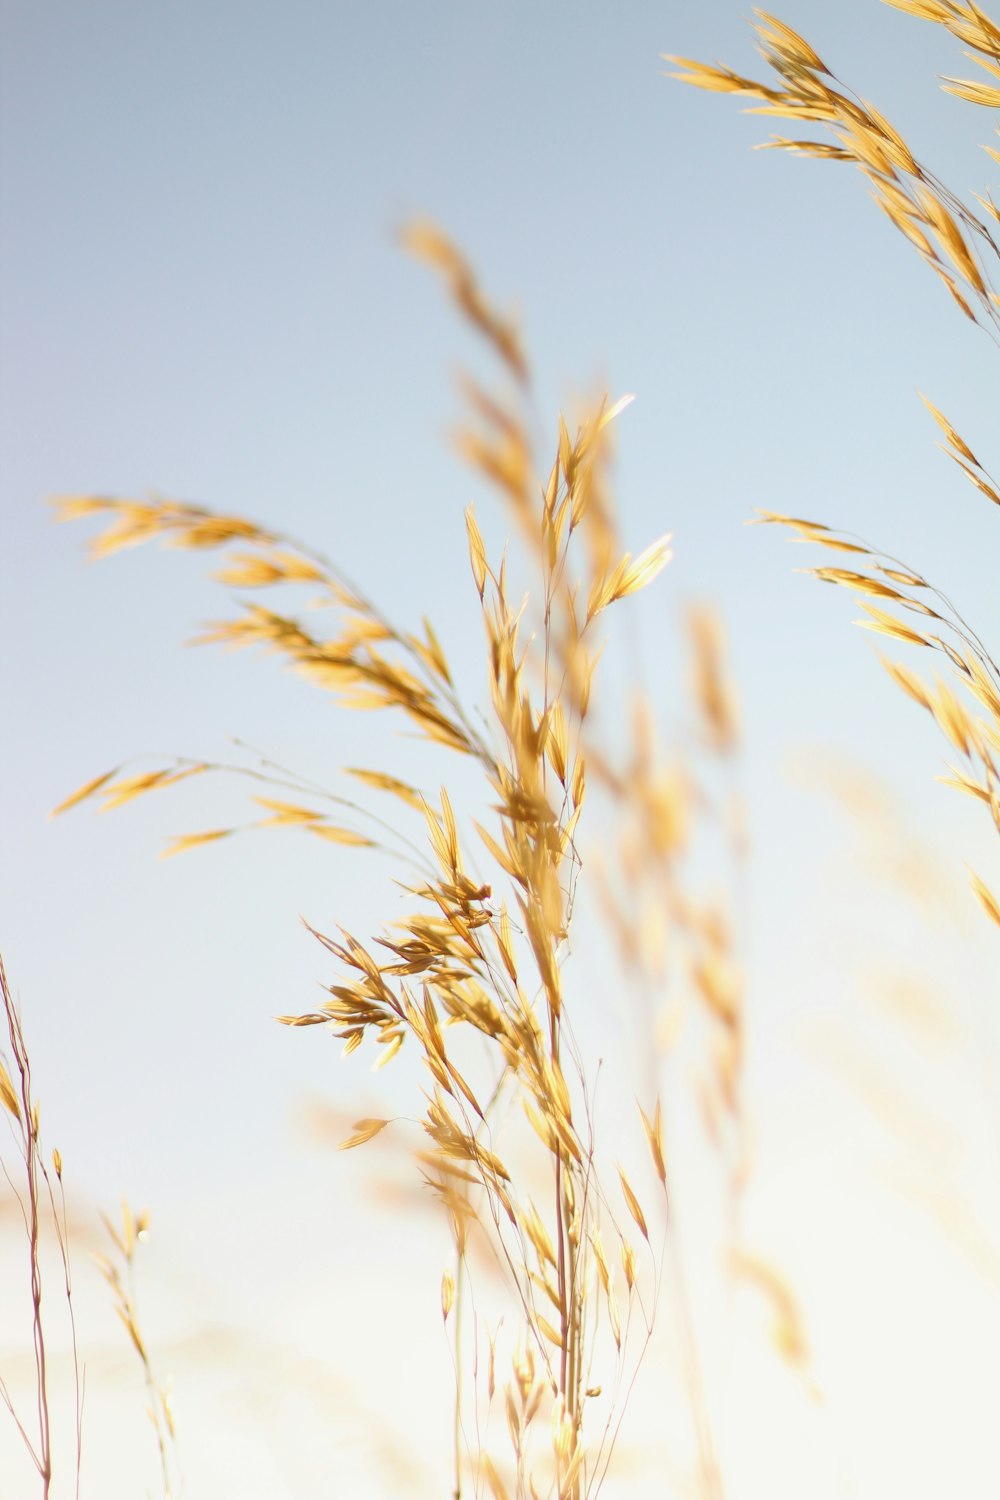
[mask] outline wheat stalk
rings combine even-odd
[[[995,337],[1000,329],[1000,299],[989,281],[1000,253],[988,227],[917,160],[903,138],[876,109],[845,88],[810,44],[782,21],[758,9],[753,27],[760,52],[782,86],[774,89],[729,70],[671,56],[685,71],[672,75],[699,88],[762,100],[748,112],[779,116],[827,128],[834,144],[777,137],[769,145],[796,153],[852,162],[870,182],[875,201],[939,276],[964,314]],[[766,511],[758,519],[790,528],[798,539],[824,547],[852,566],[810,568],[816,578],[862,596],[863,628],[945,657],[948,674],[960,684],[958,695],[939,677],[930,685],[903,663],[881,658],[888,673],[904,692],[930,713],[960,759],[959,768],[949,766],[948,784],[983,803],[1000,834],[1000,673],[994,657],[948,598],[921,574],[862,539],[815,521]],[[966,54],[992,77],[1000,77],[1000,27],[978,7],[945,0],[885,0],[896,9],[940,25],[972,50]],[[983,497],[1000,507],[1000,486],[948,418],[927,397],[921,397],[946,441],[941,446]],[[978,106],[1000,109],[1000,88],[946,76],[944,90]],[[978,875],[970,871],[972,888],[987,916],[1000,923],[1000,902]],[[992,199],[977,199],[995,221],[1000,215]]]
[[[548,1412],[550,1482],[563,1500],[595,1494],[618,1432],[613,1408],[589,1449],[584,1411],[599,1389],[589,1374],[599,1320],[608,1319],[618,1388],[628,1387],[650,1334],[660,1275],[649,1220],[629,1176],[620,1173],[621,1207],[614,1209],[597,1171],[589,1089],[573,1038],[564,976],[580,860],[576,836],[586,797],[591,691],[605,612],[652,582],[672,556],[665,536],[633,557],[616,541],[607,477],[611,425],[628,402],[599,403],[572,434],[561,416],[547,477],[537,480],[530,431],[530,372],[518,332],[488,301],[468,263],[439,230],[422,223],[407,231],[406,244],[441,274],[458,308],[495,354],[514,394],[463,380],[467,416],[457,439],[460,451],[502,497],[529,548],[538,577],[538,634],[527,629],[524,605],[512,598],[506,558],[491,559],[471,506],[466,514],[472,580],[485,631],[491,713],[488,733],[466,711],[440,640],[428,620],[419,633],[397,626],[338,568],[315,551],[246,519],[171,501],[68,496],[57,503],[60,520],[100,516],[112,522],[90,548],[97,557],[150,540],[185,549],[226,551],[217,579],[239,589],[306,588],[339,629],[322,637],[304,619],[247,602],[235,618],[214,623],[200,641],[275,651],[297,673],[353,709],[400,713],[426,738],[478,763],[492,807],[493,825],[473,824],[474,839],[497,873],[487,881],[471,873],[451,800],[371,768],[351,768],[354,781],[420,811],[425,836],[408,890],[417,907],[366,943],[347,931],[314,934],[341,970],[323,1006],[284,1022],[333,1029],[351,1053],[371,1038],[383,1067],[407,1044],[417,1048],[432,1080],[424,1098],[420,1170],[451,1222],[456,1259],[442,1286],[442,1317],[452,1319],[456,1370],[455,1495],[463,1490],[461,1301],[468,1283],[467,1232],[472,1221],[485,1231],[521,1318],[522,1334],[505,1394],[517,1492],[526,1496],[535,1480],[537,1421]],[[253,799],[265,815],[242,827],[289,827],[337,842],[414,851],[385,820],[263,758],[249,768],[173,757],[146,772],[123,765],[92,779],[61,803],[57,813],[96,799],[108,810],[197,776],[231,770],[296,793]],[[540,1212],[504,1155],[496,1114],[499,1099],[517,1101],[549,1164],[551,1200]],[[623,1307],[600,1246],[599,1221],[618,1239],[625,1280]],[[659,1108],[644,1121],[661,1190],[667,1190]],[[168,854],[215,842],[242,828],[209,828],[172,840]],[[473,1470],[499,1494],[503,1469],[485,1452],[470,1454]],[[385,1118],[360,1119],[343,1146],[361,1147],[388,1125]],[[643,1297],[639,1259],[622,1222],[638,1229],[653,1286]],[[332,818],[330,804],[379,829],[378,838]],[[123,1318],[142,1357],[130,1303],[112,1276]],[[633,1316],[644,1326],[638,1356],[628,1355]],[[476,1036],[492,1060],[484,1067],[468,1043]],[[116,1242],[126,1259],[135,1236]]]
[[[61,1155],[57,1149],[52,1152],[52,1170],[59,1188],[58,1201],[40,1143],[40,1108],[33,1095],[31,1067],[21,1019],[8,982],[3,960],[0,954],[0,993],[14,1068],[13,1078],[0,1054],[0,1103],[14,1122],[20,1148],[27,1204],[3,1164],[3,1171],[21,1207],[28,1242],[33,1345],[35,1368],[37,1436],[33,1436],[15,1409],[6,1384],[0,1376],[0,1397],[12,1418],[41,1481],[42,1500],[48,1500],[51,1491],[53,1468],[46,1329],[42,1313],[43,1279],[40,1258],[42,1226],[42,1183],[47,1195],[63,1270],[63,1287],[70,1327],[74,1378],[75,1494],[79,1500],[82,1450],[83,1387],[78,1352]]]

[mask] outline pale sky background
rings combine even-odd
[[[742,526],[758,505],[860,531],[935,579],[989,640],[999,633],[997,515],[936,449],[922,389],[994,467],[997,351],[959,315],[849,170],[750,151],[769,124],[664,78],[663,51],[755,68],[742,4],[213,4],[1,3],[0,85],[2,354],[0,405],[0,677],[4,763],[0,786],[0,943],[22,1006],[50,1143],[59,1143],[82,1221],[123,1193],[154,1211],[146,1288],[163,1367],[174,1368],[189,1500],[445,1493],[449,1371],[436,1307],[444,1241],[370,1205],[361,1191],[366,1163],[321,1148],[300,1123],[308,1099],[388,1114],[389,1081],[314,1033],[279,1031],[271,1016],[312,1006],[331,970],[297,918],[370,932],[395,901],[385,864],[287,834],[249,836],[161,865],[154,856],[167,836],[243,817],[243,794],[205,780],[99,820],[88,808],[51,823],[46,813],[81,782],[142,751],[221,758],[236,735],[322,779],[360,761],[436,783],[444,773],[379,720],[359,725],[267,660],[179,649],[200,622],[226,612],[206,556],[141,551],[85,566],[86,527],[52,528],[43,500],[54,492],[160,493],[246,514],[326,550],[405,624],[428,612],[475,696],[480,636],[460,514],[471,497],[496,538],[494,501],[448,450],[456,369],[472,347],[431,276],[397,249],[399,226],[430,214],[465,248],[496,301],[520,313],[544,420],[595,388],[638,397],[619,422],[617,492],[628,547],[673,530],[677,556],[654,590],[619,615],[623,663],[641,667],[669,728],[683,704],[676,629],[684,603],[707,597],[724,612],[743,709],[753,850],[748,928],[752,1064],[761,1157],[750,1221],[801,1291],[829,1377],[824,1415],[792,1407],[759,1347],[750,1403],[729,1392],[733,1497],[817,1494],[816,1451],[830,1495],[995,1496],[1000,1468],[990,1434],[1000,1376],[998,1157],[990,1026],[997,1002],[996,945],[964,895],[964,860],[998,887],[996,847],[980,811],[934,783],[944,748],[930,722],[885,679],[849,598],[793,572],[813,559],[775,532]],[[956,190],[988,186],[987,115],[937,92],[935,73],[969,71],[949,39],[870,0],[791,0],[782,12]],[[947,1141],[933,1192],[962,1194],[964,1232],[946,1235],[888,1183],[900,1153],[829,1061],[847,1048],[884,1061]],[[139,1387],[95,1296],[92,1432],[83,1493],[110,1500],[155,1490]],[[946,893],[918,909],[885,889],[871,841],[815,792],[825,746],[892,788],[901,830],[926,844]],[[928,982],[954,1020],[952,1042],[918,1049],[871,1017],[860,975],[902,968]],[[370,1451],[384,1410],[408,1433],[425,1477],[402,1480]],[[0,1374],[26,1347],[3,1294]],[[31,1495],[30,1479],[7,1480],[0,1446],[0,1500]],[[674,1493],[624,1480],[611,1493]]]

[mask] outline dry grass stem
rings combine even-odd
[[[135,1259],[138,1246],[148,1235],[148,1215],[144,1212],[135,1214],[123,1200],[120,1229],[102,1214],[103,1221],[112,1246],[111,1254],[95,1256],[95,1260],[113,1295],[115,1312],[126,1331],[132,1348],[141,1365],[148,1399],[147,1415],[154,1429],[159,1457],[164,1500],[176,1500],[182,1490],[175,1428],[168,1387],[156,1377],[140,1326],[135,1293]]]
[[[997,338],[1000,333],[1000,299],[992,283],[1000,253],[990,227],[916,159],[903,137],[879,111],[843,83],[800,35],[768,13],[755,9],[754,32],[758,50],[774,76],[774,85],[753,80],[725,67],[710,66],[688,58],[667,56],[683,70],[671,75],[697,87],[757,101],[746,112],[774,116],[828,132],[832,140],[776,135],[764,147],[853,164],[866,177],[876,203],[936,274],[965,315]],[[940,23],[974,49],[973,60],[996,77],[998,27],[977,7],[930,3],[919,0],[886,0],[900,10]],[[1000,92],[994,86],[946,79],[945,90],[977,104],[995,108],[1000,104]],[[999,217],[993,201],[978,199],[991,219]]]
[[[0,1052],[0,1103],[12,1119],[23,1166],[26,1203],[4,1164],[3,1170],[21,1208],[28,1243],[36,1396],[35,1435],[15,1409],[6,1384],[0,1376],[0,1397],[12,1418],[41,1481],[42,1500],[49,1500],[53,1475],[52,1439],[46,1330],[42,1312],[43,1281],[40,1258],[44,1185],[63,1270],[63,1286],[71,1334],[74,1383],[75,1492],[79,1498],[81,1477],[83,1390],[77,1346],[65,1199],[62,1184],[62,1159],[58,1149],[52,1152],[52,1169],[58,1185],[58,1199],[40,1145],[40,1110],[32,1091],[31,1067],[21,1022],[0,954],[0,991],[14,1071],[13,1076]]]
[[[490,880],[471,874],[452,800],[370,767],[349,768],[355,783],[421,813],[425,838],[407,888],[416,907],[367,943],[348,932],[315,935],[340,968],[325,1005],[285,1022],[333,1029],[349,1055],[371,1037],[381,1068],[406,1045],[417,1047],[430,1076],[424,1103],[420,1172],[451,1223],[456,1258],[442,1285],[442,1315],[452,1328],[456,1371],[456,1496],[462,1489],[462,1301],[469,1279],[467,1234],[472,1222],[485,1232],[522,1324],[507,1398],[518,1497],[542,1483],[565,1500],[593,1493],[617,1434],[613,1393],[629,1383],[652,1329],[657,1256],[642,1270],[600,1187],[586,1080],[569,1026],[564,971],[581,862],[576,836],[586,800],[591,690],[606,612],[651,583],[671,559],[668,536],[632,555],[616,541],[608,483],[610,429],[627,402],[600,402],[572,434],[561,417],[550,468],[535,478],[527,359],[512,323],[494,311],[465,260],[440,232],[424,223],[407,232],[408,246],[440,271],[458,308],[496,356],[514,391],[488,391],[468,377],[461,381],[468,416],[456,439],[461,452],[506,503],[538,569],[538,621],[530,630],[511,592],[507,561],[491,559],[471,506],[466,516],[472,578],[485,632],[493,725],[485,735],[464,707],[443,646],[429,621],[416,633],[392,624],[340,570],[294,540],[244,520],[173,502],[74,497],[57,503],[61,520],[100,515],[113,523],[91,547],[96,557],[152,539],[180,548],[224,550],[219,581],[242,590],[302,585],[339,625],[336,635],[320,635],[302,619],[247,602],[235,618],[214,625],[199,639],[231,646],[260,645],[350,708],[400,713],[426,738],[474,760],[483,773],[492,822],[469,825],[480,850],[496,867]],[[374,822],[364,805],[311,785],[263,757],[255,767],[176,759],[137,774],[124,766],[93,779],[61,803],[59,813],[92,799],[109,809],[207,772],[233,771],[296,793],[253,798],[264,816],[243,827],[288,827],[336,842],[415,852],[382,818],[371,833],[333,819],[327,805],[349,810],[361,828]],[[550,1176],[550,1201],[543,1211],[524,1193],[495,1119],[498,1099],[518,1101]],[[705,620],[701,658],[703,712],[721,746],[730,736],[721,682],[713,673],[714,636]],[[107,1264],[122,1316],[146,1369],[167,1484],[168,1415],[152,1378],[122,1276]],[[590,1277],[591,1252],[601,1217],[616,1235],[625,1278],[624,1305],[609,1276]],[[609,1320],[616,1378],[591,1379],[603,1320]],[[651,1233],[639,1190],[621,1173],[626,1210],[647,1243]],[[219,826],[176,838],[165,852],[176,854],[243,830]],[[363,1147],[389,1123],[382,1117],[359,1119],[343,1147]],[[607,1389],[608,1413],[590,1446],[585,1409]],[[659,1106],[647,1129],[662,1186],[666,1181]],[[481,1452],[468,1456],[473,1470],[496,1488],[503,1466]],[[115,1244],[129,1266],[135,1238],[127,1224]],[[643,1328],[638,1350],[628,1354],[635,1317]]]

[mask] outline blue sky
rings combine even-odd
[[[787,777],[788,760],[830,745],[884,778],[957,885],[967,858],[996,880],[995,853],[974,809],[933,783],[942,752],[934,730],[885,680],[847,598],[793,573],[809,558],[776,532],[742,526],[758,505],[855,529],[934,577],[989,639],[999,624],[995,514],[936,449],[920,388],[988,455],[996,411],[996,351],[957,312],[848,171],[749,150],[768,129],[735,106],[664,79],[663,51],[754,67],[742,4],[387,4],[6,4],[1,62],[3,342],[0,393],[0,692],[5,709],[0,940],[20,993],[49,1124],[84,1194],[112,1202],[120,1189],[178,1215],[220,1183],[248,1192],[313,1166],[294,1129],[304,1095],[342,1086],[328,1045],[274,1028],[270,1015],[310,1006],[325,967],[296,918],[367,928],[384,911],[386,870],[287,835],[229,844],[162,865],[152,858],[166,836],[214,823],[241,804],[226,789],[197,786],[115,815],[46,821],[46,812],[80,782],[141,751],[220,756],[234,734],[313,773],[402,753],[380,724],[356,725],[267,662],[179,648],[224,602],[201,557],[140,552],[85,566],[83,527],[52,528],[43,501],[53,492],[159,493],[245,513],[308,540],[335,557],[404,623],[427,613],[473,683],[478,636],[460,512],[472,497],[493,536],[503,534],[488,497],[448,450],[456,367],[474,354],[430,276],[400,253],[397,230],[413,215],[431,215],[464,247],[496,300],[520,314],[547,433],[559,408],[598,388],[638,397],[620,421],[617,484],[623,535],[633,552],[667,529],[675,533],[675,562],[619,627],[670,724],[684,689],[675,641],[682,604],[708,597],[724,612],[745,713],[745,782],[752,815],[751,976],[766,1039],[779,1037],[821,955],[879,929],[863,897],[829,894],[842,837],[829,810]],[[985,116],[935,90],[935,73],[963,70],[957,46],[872,0],[797,0],[782,12],[958,191],[988,184]],[[922,922],[901,916],[893,939],[973,992],[995,987],[984,946],[935,947]],[[833,963],[819,985],[833,1005],[847,982]]]

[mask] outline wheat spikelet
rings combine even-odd
[[[988,226],[916,159],[902,136],[875,107],[844,87],[810,45],[784,23],[758,9],[753,26],[759,52],[778,80],[776,89],[725,68],[711,67],[692,59],[667,55],[682,70],[670,75],[698,88],[762,101],[747,108],[748,113],[777,116],[827,130],[833,142],[774,135],[764,148],[854,164],[867,179],[876,203],[940,279],[964,314],[996,337],[1000,331],[1000,300],[991,283],[1000,252]],[[897,8],[939,23],[977,50],[973,59],[992,73],[997,72],[999,28],[976,7],[923,5],[920,0],[886,0]],[[1000,104],[1000,91],[991,85],[945,78],[944,89],[974,103],[992,108]],[[991,218],[996,219],[995,206],[980,199]]]

